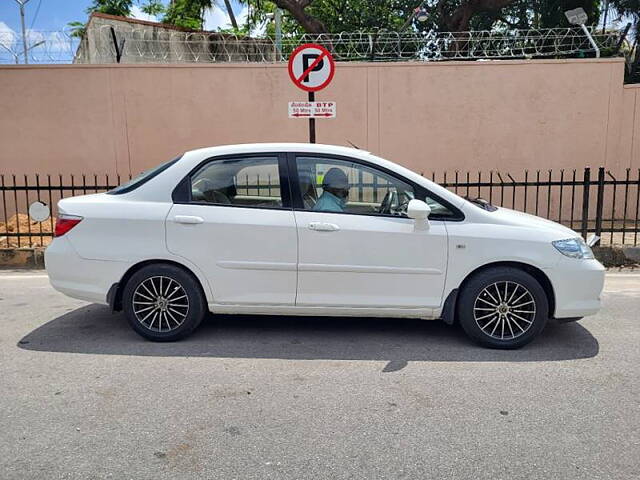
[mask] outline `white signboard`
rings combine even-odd
[[[288,114],[289,118],[336,118],[336,102],[332,101],[294,101],[288,103]]]

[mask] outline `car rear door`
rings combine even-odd
[[[187,197],[175,203],[168,214],[166,222],[167,247],[170,251],[191,261],[204,271],[212,288],[215,303],[251,305],[294,305],[296,292],[297,237],[294,215],[291,207],[285,155],[276,153],[217,157],[207,160],[189,176],[185,190]]]
[[[443,221],[432,220],[428,230],[415,229],[413,220],[401,214],[380,214],[381,203],[390,190],[408,197],[415,194],[414,187],[400,179],[355,159],[299,154],[290,158],[289,170],[299,175],[292,174],[292,189],[294,193],[294,206],[299,238],[298,291],[296,306],[348,307],[436,308],[441,304],[447,265],[448,247],[446,227]],[[340,168],[347,174],[350,187],[344,211],[316,211],[314,205],[327,205],[322,200],[324,175],[333,168]]]

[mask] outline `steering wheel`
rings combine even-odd
[[[393,211],[397,208],[398,202],[398,196],[397,192],[393,190],[389,190],[385,196],[379,208],[378,212],[384,214],[391,214],[396,213]]]
[[[395,210],[395,214],[400,215],[406,215],[407,210],[409,202],[410,202],[411,198],[407,197],[404,201],[397,206]]]

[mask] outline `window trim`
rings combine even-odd
[[[290,176],[290,186],[292,198],[293,210],[317,213],[366,216],[412,220],[411,218],[388,214],[376,213],[372,214],[368,213],[346,212],[325,212],[305,209],[300,188],[297,161],[298,157],[324,158],[344,161],[358,164],[384,173],[392,177],[413,187],[417,198],[419,193],[424,197],[428,196],[453,212],[454,216],[448,217],[438,215],[433,217],[429,216],[429,221],[440,221],[459,222],[464,221],[465,217],[462,211],[443,198],[427,189],[427,188],[391,170],[372,162],[358,158],[341,155],[322,153],[293,151],[287,153],[288,170],[295,173],[295,177]]]
[[[286,159],[286,152],[252,152],[240,154],[230,154],[208,157],[200,162],[186,174],[176,186],[172,193],[173,204],[196,205],[214,207],[226,207],[271,210],[292,210],[291,193],[291,187],[288,175],[288,167]],[[239,159],[264,158],[271,157],[276,158],[280,184],[280,191],[282,203],[281,207],[250,205],[218,204],[206,202],[196,201],[192,199],[191,181],[193,176],[205,166],[216,161]]]

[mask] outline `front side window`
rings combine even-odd
[[[378,169],[349,160],[319,157],[298,156],[296,162],[301,195],[304,210],[323,212],[346,213],[372,215],[389,215],[406,217],[406,212],[409,201],[416,198],[427,202],[432,210],[431,218],[451,218],[455,216],[453,211],[425,193],[417,192],[413,185]]]
[[[283,204],[281,194],[277,155],[256,157],[236,158],[213,160],[206,164],[191,176],[191,202],[219,205],[272,208],[281,208]]]
[[[340,213],[404,215],[409,201],[416,197],[413,186],[383,172],[351,161],[329,158],[297,157],[297,166],[300,189],[305,210]]]

